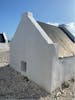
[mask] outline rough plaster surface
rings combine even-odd
[[[67,80],[72,78],[75,77],[75,56],[71,57],[69,57],[60,59],[61,64],[62,62],[63,68],[63,76],[64,80]]]

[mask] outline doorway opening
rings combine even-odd
[[[26,72],[27,70],[27,62],[23,61],[21,61],[21,71],[22,71]]]

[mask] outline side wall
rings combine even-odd
[[[62,62],[63,68],[63,74],[64,76],[63,77],[64,81],[68,80],[75,77],[75,56],[71,57],[68,57],[60,59],[61,64]]]

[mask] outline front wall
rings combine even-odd
[[[31,20],[27,17],[23,17],[21,22],[17,30],[12,42],[11,46],[10,63],[11,67],[15,68],[16,70],[20,72],[24,75],[27,75],[30,79],[34,81],[38,84],[43,87],[49,92],[52,91],[50,90],[57,87],[55,83],[52,88],[52,82],[53,78],[56,78],[57,81],[59,75],[56,77],[55,77],[51,74],[57,74],[57,69],[55,73],[51,73],[53,72],[52,69],[53,71],[53,66],[58,69],[59,66],[56,65],[58,65],[57,58],[58,60],[57,55],[57,53],[55,48],[56,48],[55,44],[48,44],[46,40],[44,39],[40,33],[40,32],[35,26],[33,23],[33,22],[36,23],[35,21],[31,22]],[[23,61],[27,62],[27,71],[25,72],[21,71],[21,61]],[[37,26],[38,28],[38,25]]]

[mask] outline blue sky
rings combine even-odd
[[[58,23],[63,24],[63,23],[67,24],[65,23],[75,22],[75,0],[0,0],[0,32],[6,32],[9,38],[13,38],[12,37],[15,32],[20,20],[21,20],[21,17],[23,13],[28,11],[32,12],[35,18],[40,21],[47,22]]]

